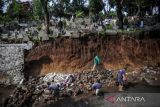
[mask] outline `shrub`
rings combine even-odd
[[[75,13],[77,18],[84,17],[84,12],[82,11],[76,11],[76,13]]]
[[[117,15],[117,13],[112,11],[110,12],[109,12],[107,16],[110,17],[116,17]]]
[[[42,28],[42,25],[38,25],[37,29],[39,32]]]
[[[113,28],[112,25],[109,24],[105,26],[106,31],[108,29],[112,29]]]
[[[123,23],[124,21],[124,25],[128,25],[129,23],[128,24],[128,19],[126,18],[124,18]]]
[[[8,15],[2,16],[1,14],[0,17],[0,23],[9,22],[12,20]]]

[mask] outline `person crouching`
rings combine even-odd
[[[49,82],[47,82],[48,88],[58,102],[60,90],[60,85],[55,83],[56,84],[52,84]]]
[[[96,96],[99,95],[99,91],[102,87],[102,85],[99,80],[96,80],[98,81],[93,84],[92,85],[92,90],[95,91]]]

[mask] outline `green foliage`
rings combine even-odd
[[[117,15],[117,13],[113,11],[109,12],[107,16],[110,17],[116,17]]]
[[[130,15],[132,16],[135,15],[139,15],[144,16],[146,12],[146,11],[150,12],[151,15],[151,7],[157,6],[160,5],[160,4],[159,0],[108,0],[109,5],[113,8],[114,7],[118,5],[119,4],[121,4],[123,8],[123,11],[127,12],[129,16]]]
[[[19,16],[21,9],[22,8],[20,4],[16,2],[18,1],[14,0],[13,1],[13,15],[15,16]]]
[[[79,18],[80,17],[84,17],[84,12],[79,10],[79,12],[78,10],[75,14],[77,15],[75,16]]]
[[[35,19],[42,19],[43,15],[42,10],[42,6],[40,0],[32,0],[33,4],[33,14]]]
[[[58,17],[62,17],[66,15],[65,14],[63,4],[57,3],[59,4],[54,5],[53,9],[54,7],[53,12],[54,16]]]
[[[9,5],[7,9],[7,13],[6,13],[10,18],[15,19],[20,19],[25,18],[26,19],[31,18],[32,14],[31,13],[31,8],[29,7],[31,7],[29,3],[24,4],[19,1],[15,0],[13,0]]]
[[[106,33],[103,29],[103,31],[100,31],[98,34],[98,36],[102,36],[102,37],[106,35]]]
[[[128,25],[129,23],[127,18],[124,18],[124,25]]]
[[[106,30],[109,29],[113,29],[112,25],[109,24],[105,26]]]
[[[37,29],[39,32],[42,28],[42,25],[40,25],[42,24],[38,25]]]
[[[66,20],[63,20],[63,25],[65,29],[67,27],[67,23]]]
[[[0,23],[9,22],[12,20],[8,15],[3,15],[5,16],[0,15]]]
[[[89,9],[92,14],[97,14],[101,11],[103,11],[101,10],[105,7],[104,6],[103,0],[89,0]]]
[[[106,25],[105,25],[103,29],[104,31],[108,30],[113,29],[112,25],[108,24]]]
[[[105,18],[105,14],[104,14],[101,12],[99,12],[98,16],[103,19]]]
[[[72,9],[71,10],[73,11],[69,11],[73,13],[74,13],[78,11],[83,11],[85,14],[87,10],[88,12],[88,6],[87,9],[84,5],[87,0],[72,0],[71,5],[70,5]]]

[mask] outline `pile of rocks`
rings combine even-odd
[[[143,73],[142,74],[144,78],[147,78],[151,80],[157,80],[160,76],[160,67],[153,67],[149,66],[151,67],[144,67],[143,69]]]
[[[24,80],[22,84],[17,87],[11,96],[10,96],[5,100],[4,105],[7,107],[14,106],[19,107],[17,106],[22,106],[33,107],[40,103],[53,103],[55,102],[55,98],[53,96],[49,91],[47,88],[47,86],[46,82],[50,82],[50,81],[54,83],[63,82],[69,74],[60,74],[50,73],[46,75],[39,77],[29,77],[28,80]],[[95,82],[95,80],[99,79],[102,84],[104,84],[108,83],[112,76],[112,71],[106,70],[102,71],[96,71],[90,72],[88,71],[80,73],[74,74],[75,80],[72,84],[61,89],[60,93],[60,97],[62,98],[69,97],[81,94],[87,94],[91,89],[91,84]]]
[[[81,82],[85,83],[86,86],[89,86],[97,80],[101,80],[99,81],[103,84],[108,84],[109,83],[111,78],[112,78],[112,71],[108,70],[104,70],[100,71],[95,71],[89,72],[91,71],[85,71],[76,75],[77,78],[76,81],[78,84],[81,80]]]
[[[40,78],[40,80],[46,83],[49,82],[60,83],[64,82],[66,78],[69,74],[65,74],[59,73],[55,74],[57,73],[50,73],[48,74],[47,74],[43,77]]]

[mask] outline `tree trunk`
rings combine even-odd
[[[160,4],[158,7],[159,14],[160,16]]]
[[[138,10],[136,14],[136,16],[139,16],[140,12],[141,12],[140,7],[140,5],[138,5]]]
[[[119,22],[119,28],[122,29],[123,29],[123,19],[122,8],[122,4],[118,1],[116,1],[117,7],[117,14]]]
[[[44,17],[45,29],[46,34],[49,34],[49,14],[47,6],[48,6],[48,0],[40,0],[41,2],[44,13]]]
[[[107,13],[106,9],[105,8],[103,9],[104,11],[105,16]]]

